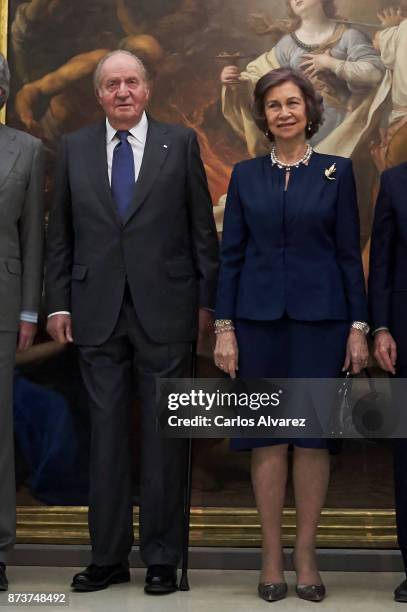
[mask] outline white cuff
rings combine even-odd
[[[31,323],[36,324],[38,323],[38,313],[33,311],[22,311],[20,314],[20,320],[22,321]]]
[[[48,319],[56,315],[63,314],[71,316],[71,313],[68,311],[57,311],[48,315]]]

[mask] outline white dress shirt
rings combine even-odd
[[[134,160],[135,176],[135,180],[137,181],[139,174],[145,147],[148,127],[148,119],[144,111],[140,121],[135,126],[128,130],[129,132],[128,141],[132,148]],[[112,127],[107,118],[106,119],[106,137],[107,159],[109,182],[111,185],[111,179],[113,155],[115,147],[120,141],[116,134],[117,130]]]
[[[128,130],[129,132],[128,141],[132,148],[134,160],[135,180],[137,181],[139,174],[144,153],[148,128],[148,120],[145,112],[143,112],[141,119],[137,124]],[[116,135],[117,130],[112,127],[108,119],[106,117],[106,146],[107,160],[109,184],[111,184],[112,165],[114,149],[120,140]],[[66,314],[70,315],[70,311],[59,311],[49,314],[48,318],[58,314]]]

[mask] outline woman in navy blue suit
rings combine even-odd
[[[368,316],[360,248],[359,221],[356,194],[351,161],[340,157],[315,153],[307,142],[317,131],[322,121],[322,102],[309,80],[300,73],[287,69],[276,69],[258,80],[254,95],[254,117],[258,128],[265,132],[272,144],[271,154],[239,163],[234,168],[229,186],[225,214],[215,324],[216,337],[215,364],[234,378],[238,367],[241,378],[337,377],[344,368],[357,373],[367,364],[368,354],[366,339]],[[329,440],[248,439],[232,440],[236,449],[252,449],[252,482],[262,525],[263,545],[262,572],[258,589],[259,596],[268,601],[282,599],[287,594],[287,586],[284,580],[281,523],[287,476],[287,451],[290,444],[294,445],[293,478],[297,511],[297,535],[294,553],[298,597],[319,602],[326,594],[316,564],[316,531],[329,480]]]

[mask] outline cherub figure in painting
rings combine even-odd
[[[172,50],[175,41],[179,42],[185,32],[192,31],[204,25],[204,12],[198,0],[172,0],[164,7],[155,1],[146,6],[142,3],[131,3],[127,0],[115,0],[108,5],[109,10],[114,9],[115,23],[109,23],[110,39],[101,32],[99,44],[85,51],[73,43],[71,47],[82,52],[72,54],[60,64],[30,80],[33,60],[26,55],[27,45],[43,19],[53,19],[57,25],[61,20],[75,42],[75,33],[70,30],[69,22],[70,16],[64,3],[59,0],[32,0],[19,6],[11,29],[16,64],[21,67],[21,77],[25,84],[17,93],[15,100],[15,112],[26,130],[43,139],[50,150],[54,150],[58,137],[62,134],[79,128],[100,118],[102,113],[95,103],[91,83],[92,74],[97,64],[103,56],[116,47],[134,52],[146,65],[153,72],[157,64],[163,61],[165,53]],[[103,8],[105,0],[92,0],[92,6]],[[60,41],[56,41],[56,47],[60,49]],[[92,27],[97,30],[96,22]]]

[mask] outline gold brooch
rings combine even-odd
[[[335,162],[332,166],[326,169],[325,170],[325,176],[327,179],[332,181],[337,179],[333,176],[336,172],[336,165]]]

